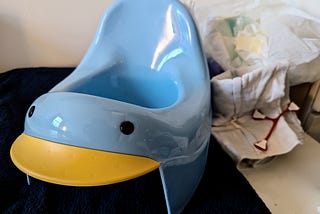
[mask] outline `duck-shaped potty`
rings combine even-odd
[[[15,165],[26,174],[38,179],[57,184],[77,186],[93,186],[117,183],[138,177],[156,169],[160,171],[167,207],[169,213],[179,213],[190,199],[200,180],[205,167],[210,134],[211,120],[210,83],[207,66],[195,24],[187,9],[178,0],[159,0],[155,1],[145,0],[118,0],[110,8],[103,17],[93,42],[83,59],[74,72],[48,92],[40,97],[31,105],[26,116],[24,133],[19,136],[13,144],[11,150],[11,157]]]

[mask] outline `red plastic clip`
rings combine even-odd
[[[272,126],[267,135],[263,140],[260,140],[253,145],[258,149],[262,151],[267,151],[268,149],[268,141],[272,134],[279,120],[285,113],[290,112],[296,112],[300,109],[299,108],[294,102],[290,102],[285,110],[281,113],[275,118],[271,118],[266,116],[262,113],[260,111],[256,110],[253,112],[252,117],[255,120],[269,120],[273,123]]]

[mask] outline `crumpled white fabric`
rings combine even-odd
[[[250,0],[236,1],[230,0],[182,0],[192,12],[198,26],[206,54],[214,59],[226,70],[256,65],[262,66],[269,62],[276,63],[285,59],[289,63],[288,78],[290,86],[308,82],[313,82],[320,79],[319,65],[320,63],[320,17],[317,17],[298,8],[294,1],[286,0]]]
[[[267,116],[273,118],[277,117],[288,105],[289,101],[289,85],[287,79],[288,63],[278,63],[278,66],[271,63],[260,67],[255,66],[231,71],[230,70],[216,76],[212,80],[212,95],[214,110],[212,133],[225,150],[234,160],[238,167],[252,167],[260,164],[278,155],[284,154],[290,151],[303,140],[303,132],[298,119],[295,113],[291,112],[286,113],[279,121],[273,133],[268,141],[268,151],[262,151],[254,147],[254,144],[258,141],[264,139],[272,126],[272,122],[268,120],[261,120],[257,121],[252,118],[252,112],[257,109]]]
[[[213,121],[212,133],[223,147],[235,161],[238,167],[257,166],[279,155],[289,152],[295,147],[303,142],[303,130],[295,113],[289,112],[279,119],[277,126],[268,141],[268,151],[261,151],[253,145],[266,137],[272,125],[270,120],[253,120],[252,113],[256,108],[267,116],[273,118],[277,117],[289,104],[289,86],[320,80],[320,18],[309,13],[298,7],[294,0],[245,0],[241,1],[225,0],[182,0],[192,13],[197,24],[202,41],[203,47],[207,57],[213,58],[226,71],[212,79]]]

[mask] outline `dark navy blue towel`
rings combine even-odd
[[[23,133],[24,118],[29,105],[38,97],[46,92],[72,72],[74,68],[29,68],[13,70],[0,75],[0,213],[80,213],[167,213],[159,174],[157,170],[144,176],[128,181],[112,185],[95,187],[70,187],[51,184],[34,179],[29,187],[26,182],[26,176],[12,164],[9,153],[11,145],[19,134]],[[213,137],[210,144],[207,166],[201,182],[191,200],[183,212],[186,213],[271,213],[244,177],[237,170],[231,159],[222,149]]]

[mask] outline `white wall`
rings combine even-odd
[[[0,73],[14,68],[23,67],[50,66],[76,66],[80,61],[86,51],[94,36],[98,24],[102,15],[107,8],[113,1],[113,0],[38,0],[0,0]]]
[[[94,36],[98,24],[102,15],[107,8],[114,0],[17,0],[0,0],[0,73],[14,68],[23,67],[50,66],[76,66],[80,61],[86,51]],[[291,0],[297,5],[315,15],[320,15],[320,0]]]

